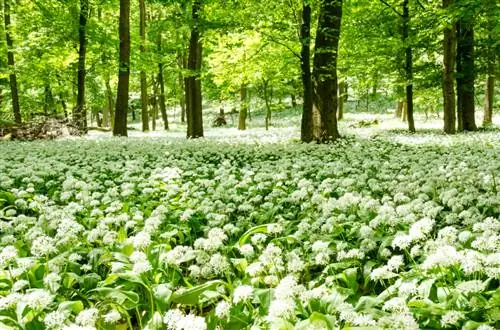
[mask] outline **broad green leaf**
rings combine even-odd
[[[200,301],[204,292],[216,290],[217,287],[221,285],[225,285],[225,282],[218,280],[213,280],[197,286],[188,289],[180,292],[180,293],[176,292],[173,294],[171,300],[173,302],[185,305],[197,305]]]
[[[264,225],[259,225],[254,227],[250,229],[242,235],[238,241],[238,245],[239,247],[243,246],[251,235],[258,233],[267,233],[268,231],[268,224],[262,224]]]

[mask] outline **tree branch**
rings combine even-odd
[[[384,0],[380,0],[382,3],[394,11],[398,16],[402,17],[404,16],[400,13],[392,6]]]
[[[282,42],[274,38],[273,36],[262,31],[258,31],[265,36],[271,41],[284,47],[288,50],[295,56],[300,60],[301,59],[301,55],[295,51],[295,50],[285,43]]]

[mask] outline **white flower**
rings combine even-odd
[[[449,311],[441,317],[441,325],[445,327],[448,326],[452,325],[456,325],[458,321],[464,318],[464,317],[463,313],[456,311]]]
[[[180,321],[184,318],[184,313],[181,311],[177,309],[171,309],[166,312],[163,321],[165,323],[168,330],[174,330],[178,329],[177,325],[178,325]]]
[[[60,285],[61,277],[58,273],[56,273],[53,272],[46,275],[43,281],[45,286],[50,289],[51,292],[55,292],[59,289]]]
[[[31,308],[36,310],[40,310],[48,307],[53,301],[54,297],[48,290],[42,289],[32,289],[23,296],[23,301]]]
[[[31,248],[31,252],[33,256],[40,257],[52,254],[56,252],[57,252],[56,243],[54,239],[50,237],[46,236],[38,236],[32,243]]]
[[[117,311],[114,309],[103,315],[103,319],[105,323],[112,324],[114,324],[121,320],[121,314]]]
[[[402,255],[395,255],[397,256],[392,256],[387,263],[388,270],[395,271],[397,270],[404,265],[404,259]]]
[[[255,252],[253,246],[249,244],[245,244],[240,247],[239,248],[240,252],[245,258],[249,258],[253,256]]]
[[[87,308],[89,309],[85,309],[79,313],[75,319],[75,323],[81,326],[94,327],[98,317],[99,313],[97,309],[95,308]]]
[[[240,302],[245,302],[251,299],[253,295],[253,287],[248,285],[241,285],[237,287],[236,287],[233,293],[233,302],[234,304],[238,304]]]
[[[151,243],[151,237],[149,233],[142,231],[129,239],[133,242],[132,243],[136,249],[144,249],[148,247]]]
[[[48,329],[58,329],[63,326],[66,321],[68,317],[68,313],[57,311],[53,311],[55,312],[48,313],[45,317],[43,321],[45,325]]]
[[[267,319],[272,322],[274,318],[289,319],[294,317],[295,304],[294,300],[290,299],[280,300],[279,299],[271,301],[268,314]]]
[[[226,319],[229,317],[231,306],[231,304],[224,300],[221,300],[216,306],[215,311],[215,315],[220,319]]]
[[[456,289],[464,294],[474,293],[481,292],[485,289],[485,283],[481,281],[477,280],[471,280],[469,281],[461,282],[456,285]]]

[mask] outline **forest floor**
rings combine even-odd
[[[404,124],[388,115],[347,114],[339,129],[346,138],[332,145],[298,144],[298,117],[276,116],[275,126],[266,132],[257,118],[244,133],[233,128],[207,128],[205,139],[185,140],[185,125],[173,125],[172,131],[146,132],[130,131],[131,138],[112,138],[109,132],[92,131],[88,136],[50,141],[0,142],[0,329],[171,329],[175,330],[342,329],[444,329],[489,330],[500,328],[500,133],[497,128],[447,137],[440,132],[441,121],[417,119],[418,134],[408,135]],[[379,124],[362,128],[351,127],[377,118]]]

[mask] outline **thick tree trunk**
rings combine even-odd
[[[246,121],[248,109],[247,92],[247,86],[246,84],[242,84],[240,88],[240,109],[239,114],[238,129],[241,130],[246,130]]]
[[[113,131],[113,136],[127,136],[127,120],[129,87],[130,65],[130,0],[120,0],[120,17],[119,26],[120,48],[120,52],[119,57],[120,57],[118,81],[118,86],[115,116]]]
[[[318,110],[320,117],[320,130],[319,135],[315,138],[320,142],[326,142],[334,140],[340,137],[338,130],[336,113],[338,105],[338,84],[337,67],[338,49],[340,34],[342,11],[342,0],[323,0],[321,6],[316,37],[314,63],[313,75],[314,97],[314,105]]]
[[[17,124],[21,124],[22,120],[19,102],[18,90],[17,77],[15,69],[15,63],[13,49],[13,39],[11,33],[11,13],[10,0],[4,0],[4,20],[6,37],[7,49],[7,63],[10,71],[9,76],[10,86],[11,92],[11,96],[14,119]]]
[[[189,48],[189,53],[187,67],[189,71],[189,76],[185,78],[185,82],[187,123],[187,138],[196,138],[203,137],[202,103],[201,86],[200,74],[202,54],[202,45],[200,40],[199,21],[201,6],[201,0],[194,0],[192,8],[192,17],[193,25],[191,28],[191,32]]]
[[[301,125],[301,140],[304,142],[310,142],[314,139],[313,132],[313,92],[310,57],[310,47],[311,35],[310,31],[311,25],[311,6],[303,0],[302,5],[303,5],[302,12],[302,22],[300,31],[301,53],[301,76],[303,88],[303,103]]]
[[[483,113],[483,126],[492,125],[495,80],[496,72],[495,73],[496,66],[495,39],[493,35],[495,27],[495,18],[493,14],[495,6],[495,0],[488,0],[488,9],[487,20],[488,32],[487,55],[487,75],[485,89],[485,97]],[[498,46],[497,49],[500,49]]]
[[[454,134],[456,131],[455,100],[454,75],[456,52],[456,35],[455,26],[444,28],[443,57],[444,68],[443,75],[443,93],[444,115],[444,132],[447,134]],[[443,7],[445,10],[454,3],[455,0],[443,0]]]
[[[477,129],[475,122],[475,93],[474,88],[475,78],[474,55],[474,22],[472,17],[469,15],[466,17],[461,18],[457,25],[457,74],[456,78],[457,82],[457,110],[459,130],[472,131]]]
[[[85,66],[86,62],[86,55],[87,43],[86,30],[87,20],[89,13],[89,4],[88,0],[80,0],[79,27],[79,52],[78,63],[77,86],[77,95],[76,106],[73,113],[75,122],[80,131],[83,133],[87,133],[87,114],[85,102],[85,86],[86,70]]]
[[[403,0],[403,42],[405,45],[405,70],[406,88],[405,87],[406,94],[406,103],[408,126],[409,132],[413,133],[415,132],[415,128],[413,112],[413,67],[412,52],[412,48],[409,44],[410,19],[409,10],[409,0]]]
[[[158,98],[160,110],[165,130],[169,130],[169,125],[168,118],[166,110],[165,89],[163,71],[163,63],[160,61],[158,64],[158,81],[160,89],[159,94],[159,98]],[[162,44],[161,33],[162,32],[159,32],[157,41],[157,45],[159,53],[161,53]]]
[[[141,106],[142,131],[149,131],[149,121],[148,106],[147,83],[146,73],[142,67],[140,73]],[[139,0],[140,32],[140,52],[143,59],[145,52],[146,34],[146,13],[145,0]]]

